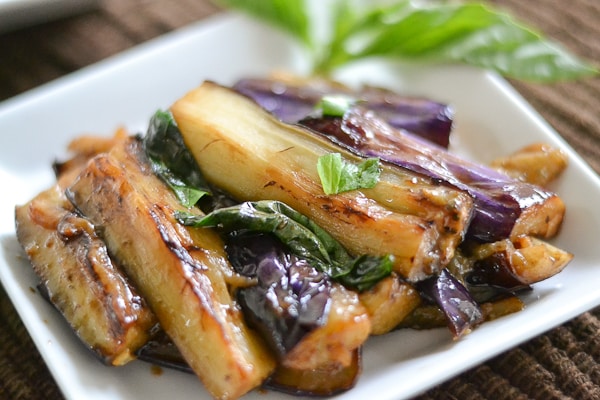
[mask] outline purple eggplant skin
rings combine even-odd
[[[284,122],[293,124],[309,115],[313,112],[316,105],[326,92],[321,91],[314,87],[308,86],[305,87],[293,86],[275,80],[246,78],[235,83],[232,88],[239,93],[244,95],[252,99],[266,110]]]
[[[495,253],[483,259],[475,261],[472,267],[464,276],[464,282],[473,298],[480,304],[516,295],[516,294],[532,290],[531,286],[523,282],[513,271],[508,260],[504,254],[499,254]]]
[[[354,352],[349,366],[341,366],[337,363],[325,364],[313,369],[304,370],[287,367],[283,365],[278,365],[274,373],[263,383],[263,389],[272,390],[297,396],[307,396],[317,398],[323,398],[342,393],[354,387],[362,371],[361,348],[357,348]],[[136,356],[140,360],[160,367],[172,369],[193,375],[193,371],[189,366],[177,348],[158,323],[153,330],[151,338],[145,345],[136,352]]]
[[[416,287],[424,298],[437,305],[445,316],[447,321],[448,327],[454,338],[459,338],[468,333],[476,326],[483,322],[484,316],[478,304],[473,298],[464,285],[450,273],[447,269],[443,269],[439,275],[431,277],[417,283]]]
[[[355,91],[338,85],[328,85],[322,81],[315,82],[303,85],[287,83],[279,80],[269,79],[247,78],[240,80],[234,84],[233,89],[257,102],[262,107],[284,122],[293,124],[305,118],[314,112],[316,106],[324,95],[341,94],[353,97],[367,108],[374,111],[389,124],[396,128],[405,130],[445,148],[449,145],[450,135],[453,128],[454,111],[449,105],[424,98],[401,95],[391,90],[367,86]]]
[[[156,324],[152,330],[150,339],[136,352],[137,359],[162,367],[176,370],[188,373],[193,375],[194,372],[170,338],[162,328],[160,324]]]
[[[373,111],[394,128],[403,130],[428,141],[436,144],[444,148],[448,148],[454,120],[454,110],[450,105],[419,97],[402,96],[395,92],[385,89],[369,87],[361,91],[361,99],[365,99],[365,103],[369,109]]]
[[[524,209],[543,202],[555,195],[537,186],[515,180],[489,167],[462,159],[443,148],[430,143],[405,131],[393,128],[373,112],[360,106],[353,106],[348,109],[343,117],[308,117],[299,123],[354,153],[366,157],[377,157],[381,160],[426,176],[442,184],[447,184],[470,194],[475,201],[474,214],[465,238],[479,242],[493,242],[509,237],[516,222]]]
[[[281,359],[307,334],[317,328],[324,325],[327,320],[331,299],[330,293],[331,283],[328,278],[305,261],[287,253],[281,243],[273,236],[262,234],[244,234],[231,236],[227,241],[226,250],[230,261],[237,273],[257,279],[257,285],[238,289],[238,300],[250,324],[260,331],[265,339]]]
[[[515,292],[529,288],[530,286],[522,281],[512,270],[507,259],[504,254],[493,254],[486,258],[475,262],[471,270],[466,275],[465,280],[470,285],[488,285],[503,288]]]

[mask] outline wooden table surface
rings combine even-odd
[[[221,11],[208,0],[103,0],[95,10],[75,16],[0,34],[0,101],[7,99],[166,33]],[[423,394],[420,399],[541,399],[600,400],[600,309],[593,309],[558,327],[494,358]],[[600,173],[600,77],[575,82],[546,85],[511,82],[524,97],[568,142],[596,171]],[[63,398],[34,346],[7,296],[0,286],[0,399],[32,400],[37,399],[59,400]],[[507,10],[561,43],[573,52],[596,62],[600,62],[600,0],[492,0],[494,4]]]

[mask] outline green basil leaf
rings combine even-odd
[[[515,20],[507,14],[496,11],[482,4],[470,3],[466,4],[445,4],[428,7],[417,8],[405,13],[401,19],[387,22],[382,18],[379,31],[363,48],[351,56],[355,60],[373,56],[412,59],[422,59],[429,62],[459,62],[496,71],[505,76],[528,81],[550,82],[577,78],[597,74],[598,70],[590,64],[572,55],[556,43],[546,39]]]
[[[290,34],[308,47],[312,47],[312,41],[309,26],[309,21],[307,13],[307,8],[304,0],[217,0],[216,3],[222,6],[239,10],[249,14],[256,18],[264,21]]]
[[[466,4],[462,5],[441,5],[421,7],[415,6],[409,9],[405,9],[400,17],[394,18],[382,16],[378,30],[362,51],[356,55],[359,57],[380,56],[419,56],[436,51],[441,47],[494,23],[498,23],[501,18],[499,14],[488,12],[483,6],[476,4]]]
[[[599,71],[593,65],[577,57],[570,53],[558,43],[545,40],[535,33],[524,29],[519,29],[512,25],[497,24],[481,30],[467,38],[444,49],[440,54],[440,60],[457,61],[487,69],[494,70],[504,76],[525,81],[548,83],[578,79],[582,77],[596,75]]]
[[[361,292],[370,289],[380,281],[391,274],[394,260],[392,256],[376,257],[364,255],[355,260],[352,267],[345,269],[347,270],[343,275],[339,275],[333,278],[343,283],[345,286],[354,288]]]
[[[315,53],[320,57],[315,60],[313,72],[319,75],[326,75],[336,68],[353,60],[351,49],[353,43],[358,38],[359,43],[363,35],[378,31],[383,21],[391,15],[396,15],[409,7],[410,1],[402,0],[392,4],[378,5],[376,1],[372,2],[345,0],[338,0],[333,3],[331,15],[333,21],[330,23],[331,33],[329,41],[321,43],[324,48]]]
[[[147,132],[143,139],[143,147],[152,167],[154,173],[162,179],[174,192],[181,203],[188,208],[194,206],[200,198],[212,192],[206,182],[193,156],[188,150],[184,143],[180,132],[170,112],[158,110],[151,118]]]
[[[320,157],[317,164],[317,168],[324,192],[329,195],[364,188],[372,188],[377,184],[381,172],[380,165],[380,160],[377,158],[370,158],[358,164],[354,164],[343,160],[340,153],[331,153]]]
[[[381,257],[373,256],[362,256],[354,258],[330,235],[310,219],[282,202],[269,200],[253,202],[246,202],[235,206],[218,209],[204,216],[180,212],[175,215],[181,223],[187,226],[217,228],[226,232],[247,231],[265,233],[271,233],[287,246],[293,254],[310,262],[312,266],[344,285],[362,291],[370,288],[382,279],[391,274],[394,260],[393,256],[389,255]]]
[[[330,31],[330,36],[311,45],[310,32],[317,26],[318,18],[309,16],[306,6],[302,1],[220,0],[223,5],[239,9],[276,25],[292,34],[312,50],[314,74],[329,76],[335,69],[352,62],[372,57],[420,61],[428,63],[462,63],[495,71],[507,77],[526,81],[543,82],[552,82],[577,79],[597,75],[600,71],[596,65],[572,54],[558,43],[547,39],[505,13],[501,12],[482,2],[425,2],[417,3],[409,0],[379,1],[333,0],[331,12],[323,13]]]
[[[209,191],[198,189],[189,185],[171,171],[166,165],[155,158],[151,158],[150,161],[154,174],[160,177],[171,189],[175,194],[179,202],[186,207],[192,207],[204,196],[211,193]]]

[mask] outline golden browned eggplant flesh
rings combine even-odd
[[[103,361],[111,365],[122,365],[134,359],[136,351],[148,341],[150,330],[157,322],[145,301],[137,292],[108,253],[103,240],[96,234],[94,226],[89,220],[77,213],[65,195],[64,190],[81,170],[91,155],[78,152],[74,158],[58,167],[57,184],[39,194],[27,204],[16,207],[15,214],[17,236],[41,281],[40,288],[50,301],[64,316],[80,339]],[[90,140],[96,147],[105,148],[106,140]]]
[[[162,326],[180,350],[184,358],[200,378],[213,396],[225,399],[237,398],[261,384],[271,373],[275,364],[273,358],[256,334],[247,328],[239,308],[232,298],[226,281],[228,264],[221,242],[213,231],[190,232],[177,223],[173,215],[180,208],[174,196],[153,173],[149,165],[139,161],[139,157],[144,157],[139,140],[131,139],[115,147],[108,153],[94,158],[67,191],[67,195],[76,207],[103,231],[103,237],[114,256],[120,260],[126,273],[148,302]]]
[[[236,399],[259,386],[299,395],[329,396],[352,388],[361,372],[361,348],[371,335],[383,335],[395,329],[448,327],[456,340],[480,324],[520,310],[525,306],[516,294],[561,271],[573,256],[544,240],[558,234],[566,208],[559,196],[541,189],[559,177],[567,162],[562,153],[539,143],[491,163],[490,169],[525,185],[524,194],[532,184],[542,195],[522,210],[503,238],[472,240],[480,196],[457,185],[387,162],[381,163],[377,185],[325,195],[317,165],[321,157],[337,152],[349,163],[359,163],[365,156],[328,140],[312,129],[330,121],[310,121],[312,128],[283,122],[253,101],[231,89],[207,82],[180,98],[165,115],[173,117],[157,131],[176,133],[164,147],[180,142],[176,160],[185,152],[198,168],[209,187],[225,194],[228,204],[207,209],[183,204],[176,190],[162,178],[143,138],[119,130],[113,139],[81,137],[72,142],[73,159],[55,166],[57,183],[14,211],[18,238],[40,280],[40,286],[80,339],[105,363],[118,366],[140,357],[194,372],[215,399]],[[445,305],[454,299],[471,306],[466,315]],[[227,230],[231,220],[252,220],[251,224]],[[376,151],[383,142],[367,142],[368,151]],[[213,218],[222,218],[208,227],[198,227]],[[181,217],[191,214],[198,226]]]

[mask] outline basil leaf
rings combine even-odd
[[[151,159],[151,163],[154,174],[160,177],[171,189],[175,194],[179,202],[186,207],[192,207],[205,195],[210,193],[206,191],[197,189],[188,185],[171,171],[166,165],[155,159]]]
[[[497,23],[501,20],[500,15],[492,12],[487,12],[483,6],[477,4],[449,5],[441,5],[422,7],[415,6],[408,9],[404,9],[401,16],[396,18],[381,15],[377,31],[360,52],[354,55],[358,57],[381,56],[420,56],[424,54],[435,52],[441,47],[471,33]]]
[[[218,228],[226,232],[249,232],[271,233],[287,246],[293,254],[310,262],[312,266],[344,285],[362,291],[370,288],[391,273],[394,259],[391,255],[381,257],[371,256],[361,256],[355,259],[330,235],[307,217],[281,202],[268,200],[253,202],[246,202],[235,206],[218,209],[204,216],[179,212],[175,215],[181,223],[188,226]]]
[[[377,184],[380,174],[380,162],[378,158],[370,158],[358,164],[354,164],[343,160],[340,153],[332,153],[322,156],[318,159],[317,168],[324,192],[328,195],[364,188],[372,188]]]
[[[336,68],[344,65],[354,59],[352,50],[355,42],[364,42],[364,36],[368,37],[379,30],[382,25],[390,16],[400,14],[410,6],[410,1],[402,0],[395,3],[379,6],[376,1],[368,7],[364,6],[369,3],[363,1],[337,0],[333,6],[334,11],[332,15],[333,21],[329,24],[333,27],[329,42],[324,45],[324,49],[319,53],[321,58],[316,60],[314,66],[314,72],[319,75],[326,75],[330,73]]]
[[[247,13],[274,26],[287,32],[304,44],[311,48],[312,42],[309,27],[309,20],[306,12],[307,8],[304,0],[216,0],[216,3],[222,6],[236,9]]]
[[[331,12],[320,13],[325,25],[330,28],[329,37],[310,45],[310,32],[316,28],[319,18],[311,18],[307,11],[306,4],[300,1],[221,0],[224,5],[234,7],[275,24],[291,33],[303,43],[311,46],[313,59],[313,73],[320,75],[331,75],[336,69],[349,63],[373,57],[393,59],[413,60],[429,63],[462,63],[495,71],[507,77],[520,80],[544,83],[576,79],[597,75],[600,71],[596,65],[572,54],[557,43],[547,39],[510,16],[483,3],[471,2],[462,3],[450,2],[413,2],[409,0],[398,0],[390,2],[339,0],[333,0]]]
[[[154,173],[162,179],[174,192],[181,203],[188,208],[194,206],[200,198],[211,193],[210,189],[203,176],[194,158],[187,148],[170,112],[158,110],[151,118],[147,132],[143,140],[143,146]]]
[[[493,70],[506,77],[532,82],[549,83],[576,79],[581,77],[597,75],[598,71],[593,65],[574,56],[557,43],[547,41],[535,33],[527,30],[517,28],[513,25],[507,25],[497,24],[481,30],[458,43],[446,48],[440,55],[440,60],[457,61],[487,69]]]
[[[495,70],[501,74],[513,78],[532,81],[549,82],[593,75],[599,72],[596,68],[570,54],[556,43],[545,39],[540,35],[525,27],[507,14],[496,11],[482,4],[448,4],[431,7],[415,8],[396,21],[387,24],[382,18],[379,31],[371,41],[361,50],[352,55],[351,58],[358,59],[375,56],[414,59],[423,59],[430,62],[461,62],[471,65]]]
[[[367,255],[363,255],[355,260],[351,267],[342,275],[339,275],[333,278],[343,283],[345,286],[355,288],[359,291],[362,291],[370,289],[380,281],[391,274],[393,267],[393,257],[389,256],[381,257],[376,257]]]

